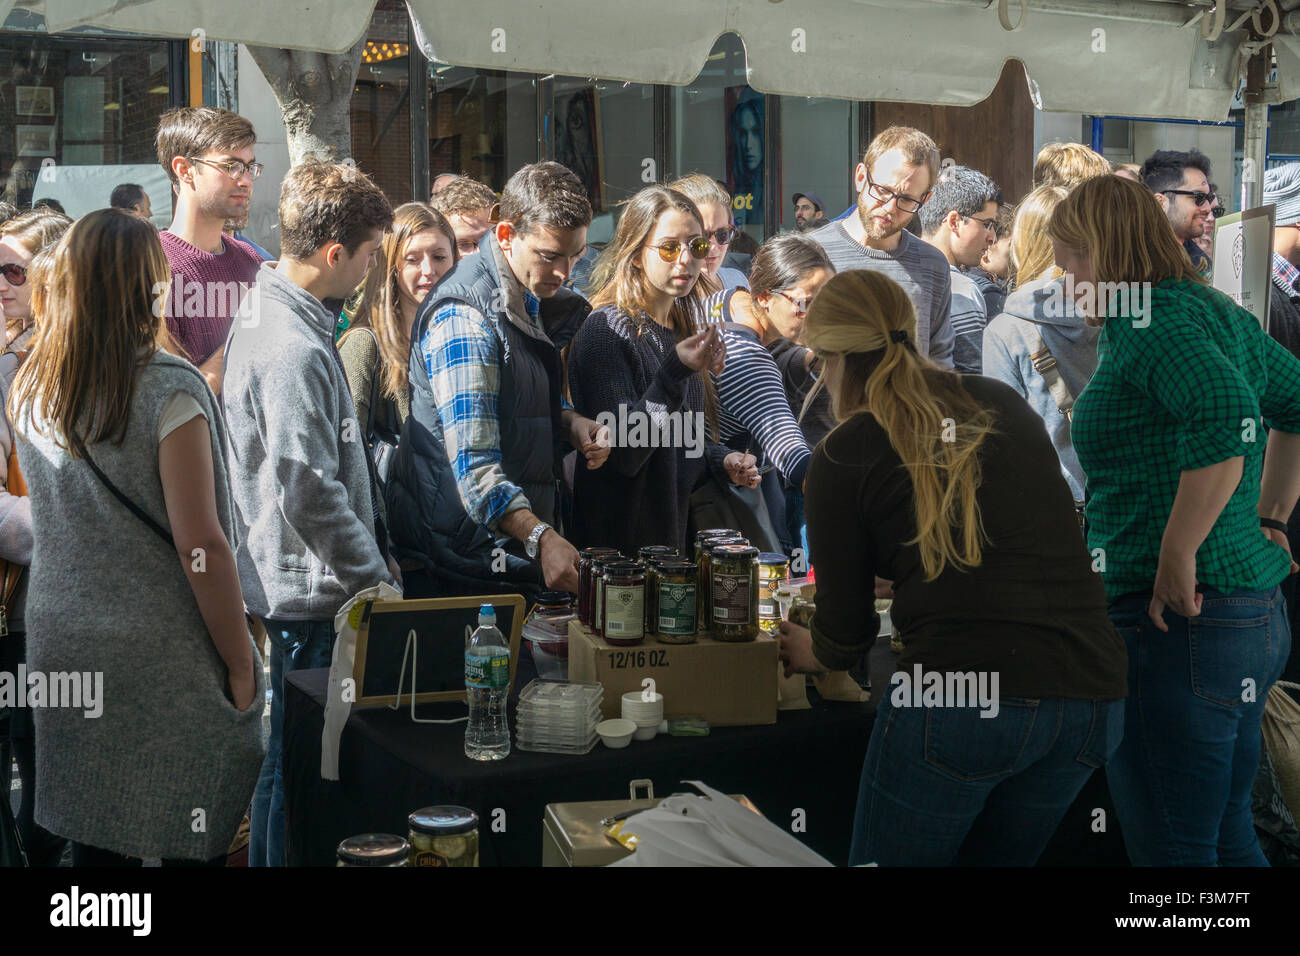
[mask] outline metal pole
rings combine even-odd
[[[1104,122],[1102,117],[1094,115],[1091,118],[1091,149],[1099,155],[1103,153],[1104,139]]]
[[[1242,210],[1253,209],[1262,203],[1262,184],[1266,162],[1268,107],[1264,97],[1264,88],[1272,55],[1271,44],[1266,46],[1250,60],[1247,70],[1247,82],[1244,96],[1245,108],[1245,123],[1242,182]]]

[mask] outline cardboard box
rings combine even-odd
[[[762,632],[753,642],[736,643],[722,642],[701,635],[694,644],[664,644],[651,635],[641,644],[629,647],[612,646],[576,620],[570,624],[569,679],[575,681],[598,681],[605,689],[601,712],[606,719],[621,716],[621,698],[625,692],[642,690],[644,677],[655,680],[655,690],[664,695],[665,717],[700,716],[714,726],[773,724],[777,718],[778,642]]]

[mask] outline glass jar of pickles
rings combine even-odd
[[[592,593],[592,619],[590,625],[594,632],[603,635],[604,570],[606,565],[615,561],[621,561],[625,560],[620,553],[616,552],[611,555],[601,555],[593,558],[592,567],[592,581],[591,585]]]
[[[655,632],[656,616],[654,608],[655,583],[657,579],[659,563],[664,560],[679,558],[679,553],[677,549],[667,546],[648,546],[638,549],[638,558],[645,566],[644,634],[648,636]]]
[[[698,569],[695,563],[688,560],[668,559],[658,564],[655,582],[655,594],[650,600],[654,608],[656,621],[654,631],[658,640],[663,643],[684,644],[695,642],[697,629]]]
[[[736,535],[720,538],[708,539],[703,544],[699,561],[698,582],[702,593],[698,602],[700,606],[697,618],[697,626],[700,631],[712,630],[713,615],[712,610],[712,592],[710,570],[713,551],[719,546],[728,545],[749,545],[748,540],[741,536]]]
[[[352,837],[341,842],[336,848],[337,867],[404,867],[408,865],[409,846],[408,841],[396,835],[371,833]]]
[[[710,529],[697,532],[695,537],[694,554],[694,560],[698,564],[702,555],[705,543],[716,539],[741,537],[740,532],[732,529]]]
[[[765,632],[771,634],[777,632],[781,619],[780,608],[776,598],[776,593],[788,579],[789,560],[786,555],[778,553],[762,553],[758,555],[759,575],[758,619],[760,628]]]
[[[718,641],[741,642],[755,640],[759,632],[758,604],[759,596],[759,578],[758,549],[748,545],[714,545],[711,552],[710,575],[712,634]]]
[[[589,627],[593,626],[595,615],[594,611],[595,589],[594,569],[600,562],[596,559],[617,556],[617,550],[610,548],[588,548],[580,552],[578,608],[579,622]]]
[[[638,562],[622,561],[606,564],[604,571],[604,608],[603,637],[607,643],[620,646],[628,646],[642,643],[644,635],[645,571]]]
[[[479,854],[478,816],[471,810],[457,806],[438,806],[423,809],[410,814],[408,818],[410,853],[408,865],[432,867],[477,867]]]

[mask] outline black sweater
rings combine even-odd
[[[1126,646],[1107,616],[1105,590],[1083,542],[1070,492],[1041,419],[1012,388],[992,379],[962,374],[962,383],[979,404],[994,411],[996,429],[981,449],[982,484],[976,493],[988,539],[980,567],[963,572],[948,566],[933,582],[925,582],[918,547],[902,543],[916,536],[915,507],[910,478],[882,427],[869,412],[849,419],[817,448],[807,474],[806,507],[809,544],[818,557],[816,607],[812,628],[816,657],[830,669],[849,668],[875,639],[880,624],[871,600],[874,576],[894,581],[895,596],[891,616],[905,647],[898,668],[909,672],[918,662],[924,671],[997,672],[1001,695],[1115,700],[1126,696]]]
[[[617,419],[622,405],[629,439],[635,439],[636,422],[677,412],[696,414],[690,432],[659,432],[659,439],[677,440],[677,447],[622,447],[617,422],[612,429],[613,449],[603,467],[590,471],[580,457],[575,475],[573,544],[578,547],[615,547],[626,556],[647,545],[671,545],[686,553],[690,493],[705,479],[710,466],[722,477],[722,460],[730,449],[707,443],[702,429],[705,395],[703,380],[678,359],[674,333],[645,317],[639,326],[614,306],[593,310],[571,343],[568,364],[571,399],[577,413],[601,422],[602,412]],[[682,435],[698,444],[683,448]]]

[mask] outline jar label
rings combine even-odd
[[[594,589],[595,593],[593,620],[593,624],[599,627],[603,627],[605,585],[603,577],[597,579]]]
[[[449,868],[451,864],[446,857],[431,850],[421,850],[414,853],[414,861],[413,865],[417,867],[445,867]]]
[[[628,586],[607,585],[605,591],[605,634],[620,637],[635,637],[643,635],[644,625],[644,585]]]
[[[769,600],[759,600],[759,616],[763,619],[770,619],[778,616],[778,610],[776,602]]]
[[[711,571],[713,617],[714,621],[729,624],[754,624],[751,585],[752,581],[750,573],[736,574],[721,572],[715,568]]]
[[[696,630],[696,584],[664,584],[660,583],[658,590],[658,631],[663,634],[676,635],[693,635]]]

